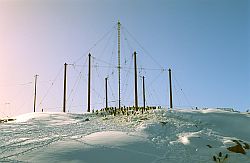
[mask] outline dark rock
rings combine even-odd
[[[239,145],[241,145],[239,141],[237,140],[231,140],[234,142]]]
[[[236,145],[231,147],[226,148],[230,151],[236,153],[246,154],[245,149],[244,151],[243,147],[239,144]]]
[[[163,126],[167,124],[167,122],[161,122],[159,123],[163,125]]]
[[[243,147],[246,149],[250,149],[250,148],[249,144],[245,143],[242,143],[245,145]]]
[[[213,156],[213,161],[215,161],[216,163],[217,159],[216,156]]]

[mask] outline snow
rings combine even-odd
[[[98,132],[85,136],[86,137],[82,140],[89,143],[90,144],[95,145],[118,146],[126,145],[128,143],[133,143],[141,140],[141,138],[136,136],[137,135],[128,135],[127,133],[115,131],[105,131],[101,132]]]
[[[189,110],[186,109],[169,111],[164,109],[156,109],[144,114],[139,114],[126,116],[120,115],[114,117],[110,115],[105,116],[87,113],[81,114],[59,113],[31,113],[22,115],[15,117],[16,121],[0,124],[0,162],[62,162],[111,163],[115,162],[124,163],[130,162],[143,163],[164,163],[169,162],[174,163],[213,162],[213,155],[217,159],[224,160],[228,163],[243,162],[250,162],[250,150],[247,148],[250,143],[250,114],[221,109]],[[229,151],[228,148],[236,145],[241,146],[246,153],[245,154]]]
[[[178,140],[177,141],[182,143],[182,144],[186,145],[190,144],[190,140],[189,139],[193,137],[199,137],[198,134],[199,136],[199,132],[190,132],[186,133],[182,133],[178,135]]]

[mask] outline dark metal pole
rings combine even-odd
[[[167,70],[169,71],[169,78],[170,92],[170,109],[174,108],[173,107],[172,98],[172,86],[171,73],[171,69]]]
[[[143,84],[143,105],[142,114],[145,109],[145,100],[146,102],[145,95],[145,81],[144,81],[145,78],[144,75],[142,79],[144,79],[142,80]]]
[[[67,87],[66,83],[67,75],[66,77],[67,73],[67,63],[65,63],[64,66],[64,90],[63,103],[63,112],[66,112],[66,87]]]
[[[108,107],[108,91],[107,88],[108,90],[107,86],[108,84],[107,81],[108,83],[108,78],[106,76],[105,81],[105,88],[106,102],[106,110]]]
[[[91,84],[90,78],[91,80],[91,54],[89,53],[88,57],[89,55],[89,63],[88,76],[88,107],[87,111],[90,112],[90,84],[91,86],[90,82]]]
[[[136,52],[134,52],[134,68],[135,82],[135,106],[136,112],[138,109],[138,102],[137,87],[137,69],[136,56]]]
[[[34,93],[34,112],[36,112],[36,102],[37,88],[37,79],[38,75],[35,75],[35,80]]]
[[[120,30],[121,24],[118,20],[118,25],[117,23],[118,27],[118,107],[120,111],[121,103],[121,77],[120,72],[121,74],[120,69],[121,69],[120,62]]]

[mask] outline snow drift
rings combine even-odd
[[[120,115],[114,117],[110,115],[106,116],[91,114],[48,113],[32,113],[18,116],[14,122],[0,124],[0,162],[65,162],[108,163],[125,163],[129,162],[142,163],[152,162],[153,163],[164,163],[169,162],[173,163],[216,162],[250,162],[250,152],[249,148],[250,140],[250,114],[233,112],[215,109],[201,110],[175,110],[169,111],[162,109],[157,110],[152,110],[147,113],[126,116]]]

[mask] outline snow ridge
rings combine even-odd
[[[250,162],[250,154],[249,150],[250,138],[249,114],[220,109],[192,110],[174,110],[170,111],[163,109],[154,109],[143,114],[119,115],[115,116],[111,115],[81,114],[57,113],[32,113],[16,117],[16,121],[7,123],[0,124],[0,133],[1,137],[0,142],[0,162],[94,162],[96,163],[111,162],[163,163],[168,162],[174,163],[213,162]]]

